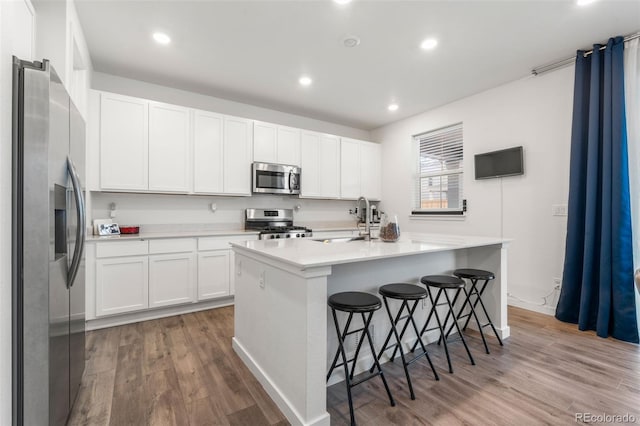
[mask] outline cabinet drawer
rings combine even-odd
[[[119,241],[117,242],[112,242],[98,243],[96,246],[96,258],[129,256],[138,255],[144,255],[148,254],[148,241]]]
[[[229,249],[230,247],[229,242],[240,242],[250,240],[256,240],[258,235],[252,234],[246,235],[225,236],[217,237],[206,237],[198,239],[198,251],[208,250]]]
[[[196,241],[192,238],[174,238],[170,239],[165,239],[149,240],[149,253],[152,254],[177,253],[186,252],[192,252],[196,250]]]

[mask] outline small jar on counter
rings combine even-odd
[[[398,221],[397,214],[389,215],[384,213],[380,226],[380,231],[379,236],[382,241],[387,242],[393,242],[397,241],[400,237],[400,230]]]

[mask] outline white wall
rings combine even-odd
[[[0,167],[0,327],[0,425],[11,425],[11,403],[12,381],[11,377],[12,367],[11,363],[12,321],[11,299],[12,295],[11,286],[12,231],[11,220],[12,146],[11,140],[12,130],[12,54],[26,60],[34,60],[35,28],[33,8],[28,0],[7,2],[0,2]]]
[[[306,117],[232,101],[145,82],[103,73],[93,72],[92,89],[106,91],[163,102],[211,111],[219,113],[268,122],[304,129],[360,139],[369,140],[370,135],[368,131]]]
[[[542,307],[543,297],[554,290],[553,277],[562,278],[566,228],[566,217],[551,216],[552,204],[566,204],[568,199],[569,164],[574,68],[570,67],[536,77],[528,77],[392,124],[372,131],[372,139],[382,143],[383,169],[383,210],[398,212],[401,224],[406,230],[430,232],[478,235],[502,235],[513,240],[509,252],[508,274],[510,303],[549,313],[554,313],[558,292],[552,294],[547,305]],[[468,210],[465,220],[409,219],[413,203],[416,152],[411,136],[458,122],[463,122],[465,176],[463,185],[464,196],[468,201]],[[521,176],[479,181],[474,180],[473,154],[519,145],[524,146],[525,174]],[[441,272],[425,270],[425,274]]]

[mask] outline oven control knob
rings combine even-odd
[[[286,234],[286,238],[290,238],[292,236],[290,234]]]
[[[296,234],[296,237],[299,238],[301,236],[298,232],[298,234]]]
[[[273,234],[269,236],[270,239],[274,239],[275,238],[275,234],[274,236]]]
[[[274,237],[277,238],[281,238],[281,235],[278,234]]]
[[[305,237],[307,236],[303,233],[304,234],[300,234],[300,237]]]

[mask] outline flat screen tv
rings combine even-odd
[[[475,179],[486,179],[518,175],[524,174],[523,159],[523,147],[521,146],[475,155]]]

